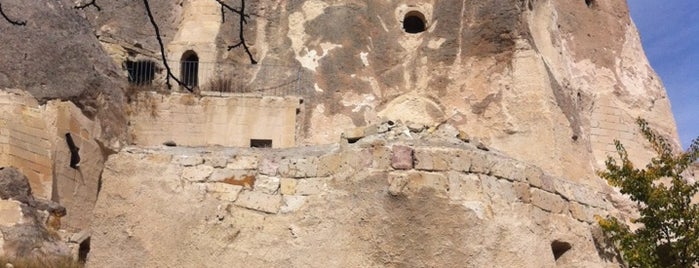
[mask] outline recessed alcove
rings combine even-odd
[[[562,256],[572,248],[571,244],[567,242],[556,240],[554,240],[551,244],[551,249],[554,256],[554,259],[557,260],[562,257]]]
[[[132,61],[128,60],[123,63],[128,73],[128,80],[130,84],[139,85],[144,85],[151,84],[155,77],[156,70],[156,66],[155,62],[148,60],[144,60]]]
[[[418,11],[410,11],[404,16],[403,21],[403,30],[407,33],[413,34],[417,34],[426,31],[426,20],[425,15]]]
[[[198,86],[198,80],[199,58],[197,53],[192,50],[189,50],[182,54],[180,68],[180,78],[182,82],[188,87],[193,88]]]
[[[596,5],[595,0],[585,0],[585,4],[586,4],[588,8],[592,8]]]

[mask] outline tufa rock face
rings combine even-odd
[[[88,117],[100,119],[105,134],[100,141],[107,147],[118,148],[118,141],[124,141],[126,136],[122,88],[124,83],[119,71],[100,45],[89,22],[74,7],[74,1],[62,0],[47,2],[4,1],[2,7],[5,13],[14,20],[26,21],[25,27],[12,25],[3,20],[0,25],[2,49],[0,49],[0,56],[5,67],[0,70],[0,89],[4,90],[13,88],[25,90],[42,103],[52,99],[72,100]]]
[[[245,1],[245,10],[251,15],[243,30],[239,28],[237,15],[227,11],[225,22],[221,19],[220,6],[209,0],[171,2],[153,1],[165,36],[168,58],[173,60],[174,72],[179,75],[179,60],[194,52],[201,61],[199,79],[202,88],[219,77],[228,77],[247,87],[294,84],[293,92],[303,96],[305,108],[300,113],[298,144],[324,144],[336,142],[342,130],[369,125],[388,119],[435,125],[445,121],[494,148],[504,151],[516,158],[536,164],[553,174],[584,182],[612,151],[612,140],[619,139],[642,161],[650,150],[642,145],[633,120],[639,116],[648,119],[654,127],[675,141],[677,136],[666,93],[644,56],[636,29],[630,19],[625,1],[551,1],[440,0],[418,1],[267,1]],[[100,30],[121,42],[117,45],[101,40],[118,64],[127,59],[152,58],[153,42],[144,39],[141,24],[134,25],[127,16],[119,16],[123,3],[115,1],[105,4],[105,10],[92,20]],[[227,46],[239,43],[241,30],[258,65],[252,65],[242,46],[227,51]],[[406,29],[405,21],[417,23],[416,29]],[[133,48],[138,43],[148,51]],[[140,7],[129,5],[131,9],[141,12]],[[282,70],[279,65],[292,66]]]

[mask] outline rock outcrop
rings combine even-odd
[[[66,215],[65,208],[54,202],[33,198],[27,178],[14,168],[0,167],[0,256],[11,259],[19,257],[24,258],[50,258],[70,256],[71,252],[68,246],[61,241],[56,229],[50,232],[44,222],[57,222],[60,226],[60,218]]]
[[[122,90],[125,84],[121,73],[109,56],[102,48],[90,23],[81,15],[81,11],[74,8],[74,1],[61,0],[47,2],[3,1],[2,6],[4,12],[15,20],[26,22],[24,26],[13,25],[3,20],[0,24],[0,45],[0,58],[4,64],[0,71],[0,90],[13,89],[25,90],[42,103],[54,99],[69,100],[73,102],[89,117],[101,121],[104,135],[99,140],[105,146],[116,150],[126,139],[126,122],[123,109],[124,101]]]
[[[643,163],[651,154],[633,122],[638,117],[646,118],[655,129],[676,143],[677,135],[666,92],[645,58],[625,1],[484,0],[364,1],[226,1],[233,9],[246,10],[242,16],[212,0],[150,0],[153,15],[160,28],[166,56],[174,75],[195,89],[195,94],[162,94],[165,75],[157,41],[142,3],[131,1],[96,1],[98,5],[76,10],[74,1],[7,1],[1,3],[4,14],[27,25],[15,25],[0,19],[0,60],[0,168],[0,191],[0,256],[70,255],[85,260],[94,267],[264,266],[396,266],[595,267],[616,266],[595,225],[594,215],[614,215],[626,218],[635,213],[635,207],[593,173],[614,150],[614,138],[625,144],[634,162]],[[247,145],[271,149],[227,148]],[[66,144],[69,133],[76,146]],[[128,141],[134,144],[118,152]]]
[[[244,1],[249,17],[241,30],[237,14],[228,11],[222,21],[220,5],[211,0],[170,1],[152,1],[157,6],[169,6],[168,11],[155,8],[165,39],[167,56],[176,75],[192,74],[180,70],[180,62],[196,54],[198,61],[198,84],[204,91],[217,81],[230,81],[245,90],[260,91],[282,85],[294,85],[294,93],[307,101],[299,121],[302,126],[297,145],[335,143],[341,130],[369,125],[389,119],[431,124],[447,121],[476,138],[517,158],[539,165],[549,172],[583,183],[590,181],[609,153],[613,153],[613,139],[620,139],[639,160],[646,160],[649,150],[643,143],[633,122],[636,117],[647,118],[655,128],[677,142],[677,136],[668,100],[660,80],[645,60],[636,29],[630,19],[625,1],[486,1],[456,0],[357,2],[340,0],[330,1]],[[151,51],[158,51],[152,39],[144,40],[142,24],[121,15],[122,2],[104,4],[102,14],[93,10],[96,28],[121,42],[118,46],[102,40],[119,64],[141,58],[158,62]],[[241,33],[258,65],[253,65],[243,47],[226,48],[241,42]],[[141,7],[130,5],[128,9],[143,14]],[[231,1],[230,5],[238,9],[242,1]],[[142,52],[133,46],[148,48]]]

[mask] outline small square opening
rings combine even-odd
[[[250,147],[253,148],[272,148],[272,140],[270,139],[251,139],[250,142]]]

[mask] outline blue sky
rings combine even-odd
[[[644,49],[653,68],[660,76],[668,92],[683,148],[687,148],[693,139],[699,136],[699,0],[669,0],[665,1],[653,0],[628,0],[632,18],[640,32]]]

